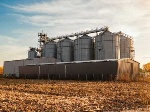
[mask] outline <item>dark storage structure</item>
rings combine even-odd
[[[35,58],[33,59],[26,59],[20,60],[6,61],[4,63],[4,75],[9,75],[9,74],[17,77],[20,78],[19,71],[19,66],[35,65],[39,65],[41,63],[53,63],[60,62],[60,60],[53,58]],[[29,68],[28,71],[30,70]]]
[[[26,67],[25,65],[23,69],[23,67],[19,67],[20,73],[20,78],[34,79],[38,79],[39,77],[39,66],[35,65],[37,66],[33,65],[27,65]]]
[[[70,62],[63,63],[61,62],[53,64],[51,63],[36,65],[20,66],[19,69],[20,78],[29,78],[29,79],[33,78],[42,79],[61,80],[102,80],[106,81],[119,80],[136,80],[136,77],[139,73],[139,63],[133,60],[129,59],[122,59],[118,60],[114,59],[115,60],[100,60],[84,61]]]
[[[137,79],[137,75],[139,74],[140,63],[137,62],[131,59],[122,59],[118,60],[118,74],[116,79],[119,80],[136,80]]]

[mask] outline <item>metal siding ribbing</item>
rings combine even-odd
[[[22,60],[17,60],[15,61],[14,62],[14,68],[15,72],[14,70],[16,77],[19,77],[19,66],[23,66],[24,65],[24,61]]]
[[[24,68],[26,67],[22,66],[19,66],[19,78],[25,78]]]
[[[68,62],[73,61],[73,41],[71,39],[67,38],[65,39],[64,39],[58,42],[57,45],[57,59],[61,60],[63,62]]]
[[[114,79],[114,78],[117,73],[117,67],[118,65],[116,61],[104,61],[100,62],[96,62],[91,64],[91,67],[93,67],[92,72],[94,76],[94,79],[97,80],[110,80]]]
[[[84,63],[78,63],[68,64],[67,67],[67,79],[73,79],[88,80],[101,80],[114,79],[114,76],[117,75],[117,69],[118,65],[116,61],[110,61],[106,62],[94,62],[90,63],[92,62]]]
[[[19,67],[19,69],[21,77],[32,78],[38,78],[38,74],[40,70],[40,78],[59,80],[99,80],[115,80],[115,79],[119,80],[123,80],[126,78],[127,80],[127,78],[131,80],[135,79],[139,71],[139,63],[129,59],[124,59],[122,60],[109,61],[91,62],[75,63],[71,63],[63,64],[65,63],[60,64],[56,64],[40,65],[40,69],[39,70],[39,65],[25,66]],[[24,75],[26,76],[23,76]]]
[[[93,41],[92,37],[89,37],[88,35],[84,35],[74,40],[74,61],[83,61],[92,60],[93,58],[93,51],[94,53],[93,45]]]
[[[37,79],[38,78],[39,70],[39,66],[32,65],[30,69],[31,74],[30,72],[30,78],[33,79]]]
[[[37,56],[37,52],[34,50],[29,50],[28,53],[28,58],[31,59],[38,57]]]
[[[127,70],[131,68],[129,67],[126,67],[127,64],[126,61],[122,60],[118,60],[118,65],[119,63],[118,70],[117,80],[126,80],[124,79],[129,80],[130,78],[130,73],[126,72],[128,71],[130,70]],[[129,66],[129,62],[128,65]],[[126,70],[126,71],[125,72],[125,70]]]
[[[25,60],[24,61],[24,66],[25,66],[29,64],[34,64],[34,60],[32,58],[31,60],[27,59]]]
[[[56,65],[55,64],[53,65],[49,65],[49,71],[50,79],[54,79],[52,80],[58,79],[58,75],[56,75]]]
[[[31,66],[20,66],[19,68],[20,78],[34,79],[38,79],[39,70],[39,66],[35,65],[37,66],[33,65],[29,65]]]
[[[33,59],[26,59],[20,60],[6,61],[4,63],[4,74],[8,75],[9,74],[14,75],[18,77],[20,77],[19,74],[20,74],[19,71],[19,66],[24,66],[33,64],[38,65],[40,63],[53,63],[60,62],[60,60],[53,58],[35,58]]]
[[[132,58],[133,60],[134,56],[134,50],[133,43],[133,39],[129,37],[124,35],[120,35],[120,58]]]
[[[55,75],[56,73],[56,65],[55,64],[53,65],[49,65],[49,73],[50,79],[57,79],[57,76]]]
[[[130,59],[123,59],[118,61],[119,64],[118,69],[118,73],[117,80],[136,80],[137,75],[139,74],[139,63]]]
[[[55,65],[56,69],[56,71],[55,75],[57,75],[58,79],[63,80],[67,79],[65,77],[65,64],[57,64],[59,65]]]
[[[4,64],[4,75],[9,74],[15,74],[15,72],[14,61],[5,61]]]
[[[120,37],[116,34],[112,33],[108,31],[105,32],[95,37],[95,58],[96,60],[111,59],[119,59],[120,57]]]
[[[19,69],[19,76],[20,74],[19,78],[30,78],[29,75],[28,75],[30,70],[28,69],[30,69],[29,66],[20,66]]]
[[[43,50],[45,54],[43,55],[46,57],[56,58],[56,53],[57,53],[56,49],[57,51],[56,46],[56,42],[52,41],[47,43],[44,45],[44,50]]]
[[[132,74],[130,74],[132,79],[130,80],[136,80],[136,78],[139,73],[139,65],[141,65],[133,60],[128,59],[128,63],[130,63],[132,68],[130,73]]]
[[[49,77],[48,78],[49,70],[49,65],[41,65],[40,68],[40,74],[39,78],[42,79],[48,79]]]

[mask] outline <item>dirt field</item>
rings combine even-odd
[[[77,112],[81,111],[81,112],[85,111],[89,112],[90,111],[94,112],[93,111],[97,112],[102,111],[114,111],[141,110],[150,111],[147,107],[145,106],[150,104],[150,83],[142,82],[95,82],[73,81],[65,81],[37,80],[33,80],[11,79],[2,79],[1,77],[0,82],[0,111],[32,111],[53,112]]]

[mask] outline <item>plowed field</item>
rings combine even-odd
[[[102,111],[113,111],[142,110],[147,107],[145,106],[150,104],[150,83],[144,82],[99,82],[77,81],[73,81],[39,80],[34,80],[12,79],[5,79],[1,78],[0,81],[0,111],[29,111],[34,112],[32,111],[53,112],[70,112],[75,111],[73,112],[93,111],[97,112]]]

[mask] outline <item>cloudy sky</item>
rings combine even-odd
[[[29,46],[34,47],[38,47],[38,32],[44,31],[50,37],[58,36],[77,32],[91,29],[100,28],[104,26],[109,26],[110,31],[115,32],[121,31],[129,35],[134,37],[135,55],[135,60],[140,62],[142,65],[150,61],[150,4],[150,0],[90,0],[0,0],[0,49],[1,53],[0,58],[0,65],[3,66],[3,61],[10,60],[22,59],[27,58],[28,48]]]

